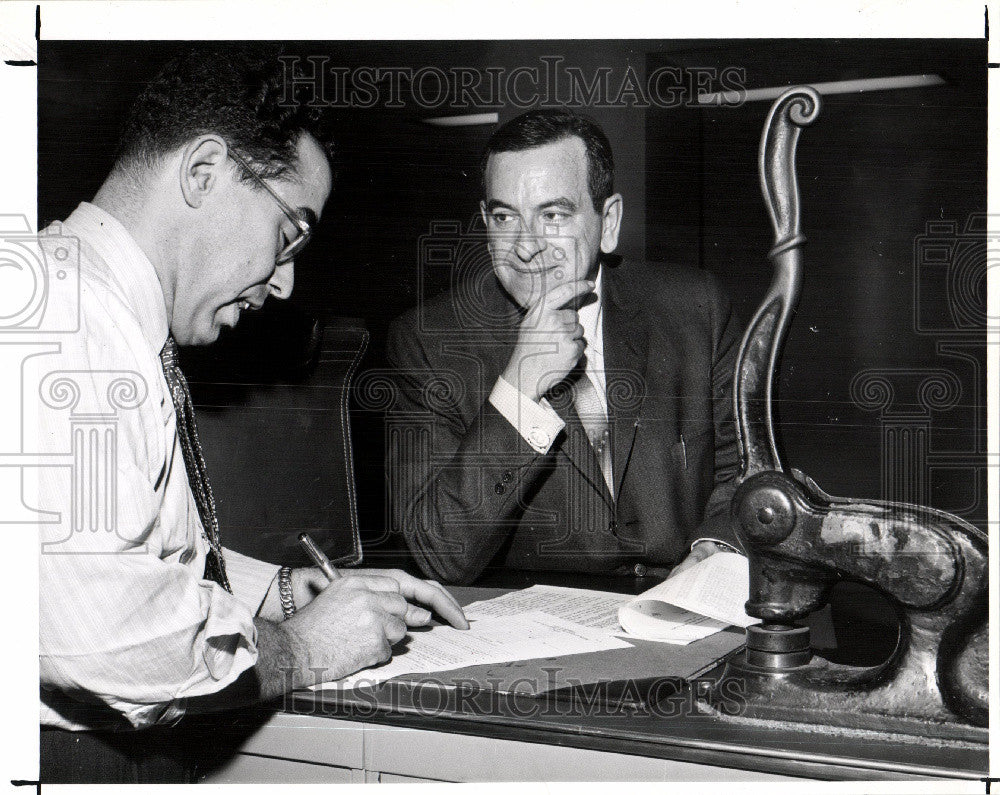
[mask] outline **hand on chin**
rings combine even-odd
[[[533,305],[549,290],[556,284],[549,272],[543,271],[527,271],[505,264],[497,266],[497,275],[499,280],[512,299],[523,309],[527,309]]]

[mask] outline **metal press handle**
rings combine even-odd
[[[818,117],[821,105],[819,94],[812,87],[792,87],[774,102],[767,118],[760,144],[758,166],[763,195],[775,234],[775,243],[768,255],[773,264],[773,277],[767,292],[745,332],[736,361],[734,396],[741,464],[740,481],[762,471],[783,471],[776,445],[772,413],[772,393],[777,361],[799,296],[802,273],[801,247],[806,241],[800,230],[799,196],[795,167],[796,148],[801,128],[810,124]]]

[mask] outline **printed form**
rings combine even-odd
[[[404,674],[453,670],[475,665],[533,659],[616,649],[629,648],[630,644],[603,631],[570,622],[556,616],[535,611],[495,617],[470,617],[470,630],[458,630],[444,625],[411,632],[406,646],[395,653],[392,659],[381,666],[364,670],[340,680],[313,686],[312,690],[344,689],[373,685]]]
[[[468,617],[492,617],[516,615],[532,611],[539,611],[577,624],[615,634],[622,632],[617,618],[619,608],[633,597],[611,592],[551,586],[536,585],[525,589],[508,593],[498,597],[473,603],[464,608]]]

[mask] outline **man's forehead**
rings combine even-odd
[[[332,189],[332,173],[328,159],[320,144],[311,136],[305,134],[299,142],[297,149],[297,160],[292,174],[285,180],[287,184],[286,191],[294,208],[309,210],[314,217],[320,213]],[[304,220],[311,220],[306,212]]]
[[[554,142],[523,150],[493,153],[487,161],[485,177],[487,192],[513,184],[539,185],[558,182],[568,186],[573,185],[580,189],[586,189],[587,166],[585,144],[577,137],[568,137]]]

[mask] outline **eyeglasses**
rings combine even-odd
[[[299,232],[297,236],[286,244],[276,257],[276,264],[283,264],[292,260],[299,254],[309,241],[312,233],[312,229],[309,223],[301,218],[277,193],[263,178],[254,171],[245,159],[230,148],[228,152],[231,158],[248,173],[260,186],[266,190],[279,206],[291,222],[295,225]]]

